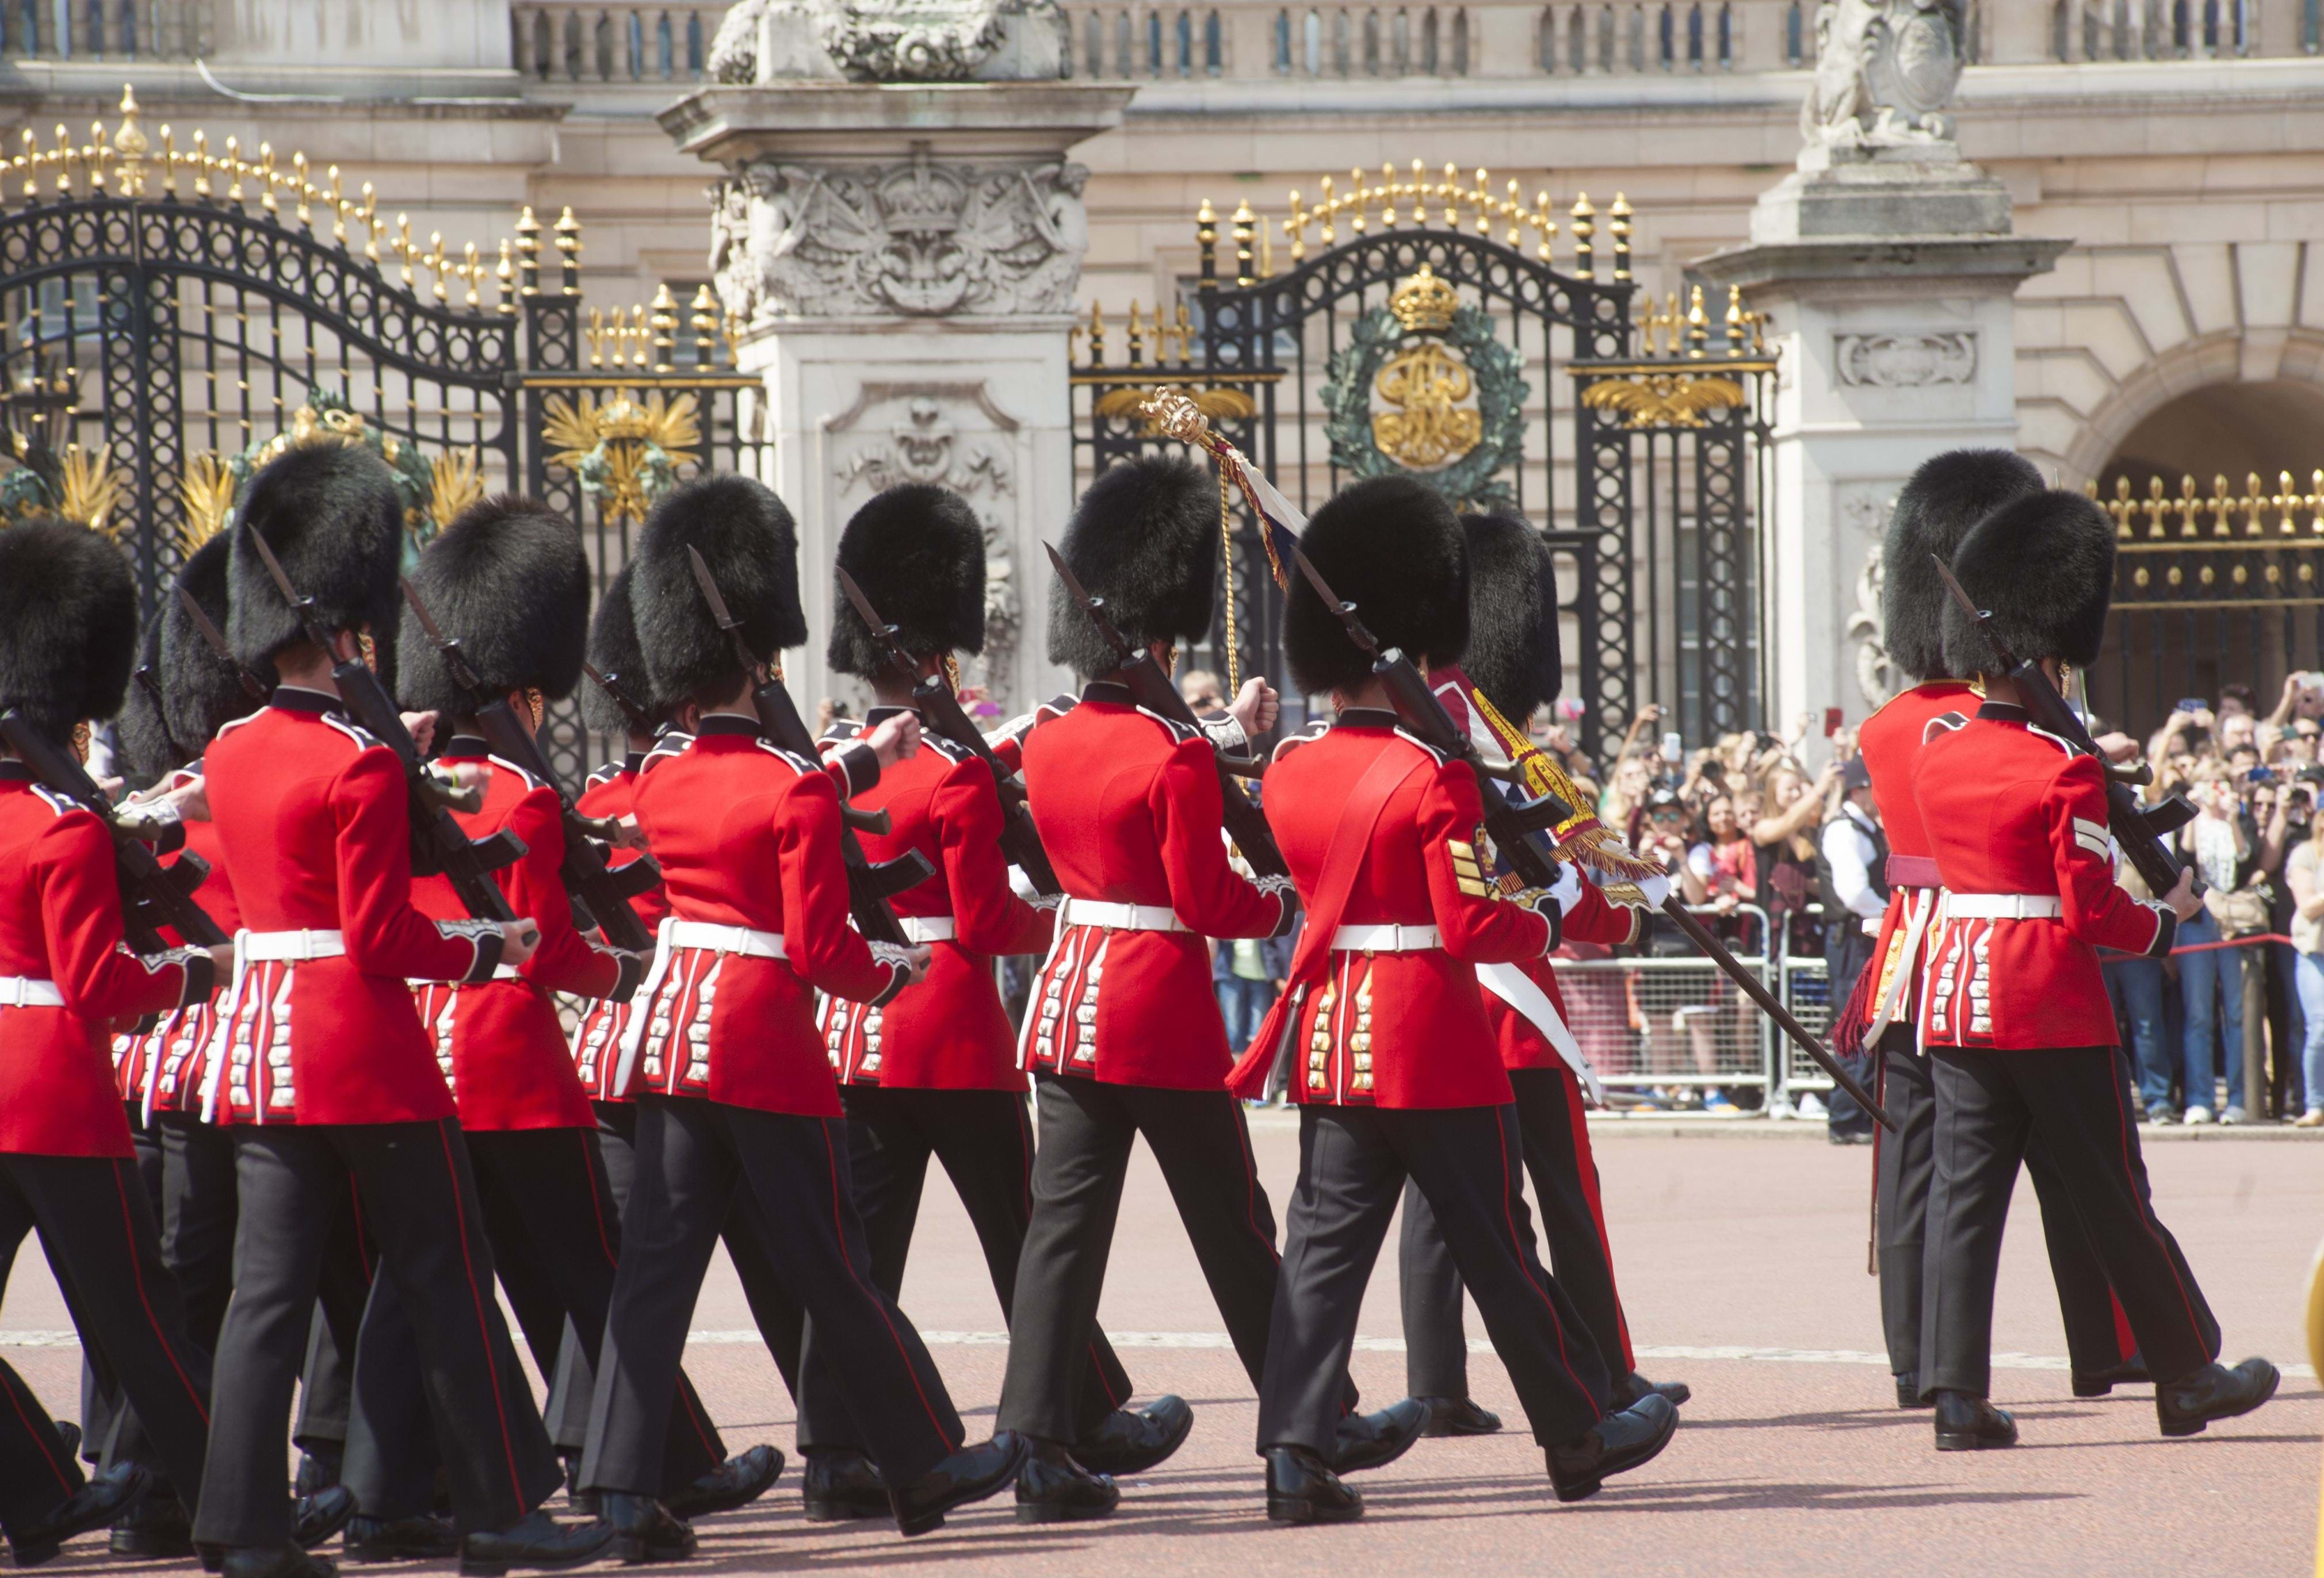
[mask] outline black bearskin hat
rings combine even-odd
[[[1951,569],[1973,601],[1994,615],[1987,626],[1995,640],[2018,660],[2055,657],[2075,665],[2088,665],[2098,658],[2111,597],[2116,549],[2114,525],[2100,506],[2078,492],[2045,491],[2004,506],[1991,514],[1960,544]],[[1948,595],[1943,609],[1944,654],[1950,671],[1961,676],[1992,669],[1992,660],[1969,616]]]
[[[392,472],[377,455],[359,445],[312,444],[291,448],[265,465],[251,481],[236,517],[229,564],[230,617],[226,628],[235,658],[253,668],[305,637],[301,626],[246,536],[260,532],[300,593],[312,600],[322,627],[328,632],[368,627],[382,652],[392,646],[399,599],[395,583],[404,542],[403,512]]]
[[[670,492],[651,510],[635,544],[630,596],[632,612],[653,693],[669,702],[733,689],[744,675],[729,634],[720,628],[692,573],[687,548],[697,549],[707,564],[748,648],[761,660],[806,642],[807,628],[798,592],[796,531],[791,514],[774,492],[754,480],[727,473],[699,480]]]
[[[580,678],[587,636],[590,572],[578,534],[572,523],[548,505],[529,498],[503,493],[479,501],[464,509],[422,552],[409,577],[441,632],[455,641],[489,698],[533,688],[553,701],[568,696]],[[405,707],[456,718],[474,710],[415,614],[406,607],[399,637],[399,699]]]
[[[853,578],[882,619],[895,625],[900,644],[915,656],[982,650],[985,567],[982,524],[966,500],[948,489],[923,483],[890,487],[866,502],[850,520],[838,543],[835,564]],[[827,662],[837,671],[870,679],[888,667],[887,654],[843,592],[835,596],[833,628],[827,648]]]
[[[1897,496],[1884,545],[1882,606],[1884,646],[1899,670],[1915,682],[1954,674],[1945,662],[1942,610],[1950,599],[1931,560],[1932,555],[1950,563],[1973,528],[1995,509],[2043,491],[2043,478],[2033,464],[2012,451],[1976,447],[1942,453],[1922,464]]]
[[[78,524],[46,516],[0,531],[0,709],[21,708],[35,729],[60,744],[68,743],[80,720],[111,718],[121,708],[139,648],[136,592],[128,561],[118,548],[100,534]]]
[[[130,771],[143,779],[157,779],[198,754],[178,744],[169,732],[160,695],[162,683],[161,619],[148,622],[138,643],[137,664],[116,724],[116,734],[123,757]]]
[[[1470,579],[1470,638],[1462,666],[1471,681],[1504,718],[1521,729],[1537,708],[1554,701],[1562,689],[1563,663],[1558,619],[1559,598],[1554,556],[1545,537],[1519,516],[1494,514],[1462,517]]]
[[[1448,500],[1434,488],[1406,476],[1386,476],[1360,482],[1341,491],[1314,514],[1301,538],[1301,550],[1339,597],[1356,605],[1356,616],[1384,648],[1397,647],[1416,662],[1454,663],[1462,659],[1469,640],[1471,574],[1463,533]],[[1337,615],[1301,574],[1295,573],[1286,600],[1285,645],[1293,677],[1304,692],[1314,694],[1361,684],[1370,676],[1373,660],[1353,643]]]
[[[624,564],[604,589],[587,635],[587,660],[598,673],[619,684],[624,695],[657,721],[666,708],[655,697],[640,645],[630,600],[633,565]],[[587,682],[579,692],[580,711],[586,727],[593,732],[624,737],[635,727],[622,708],[595,682]]]
[[[1090,594],[1105,601],[1107,616],[1136,648],[1156,641],[1200,641],[1210,634],[1218,568],[1219,494],[1209,468],[1180,455],[1144,455],[1120,463],[1101,473],[1083,497],[1060,544],[1060,554]],[[1047,647],[1049,659],[1087,677],[1114,671],[1120,661],[1086,614],[1053,576]]]
[[[260,704],[242,685],[240,666],[220,656],[203,638],[173,591],[163,598],[155,623],[160,632],[160,663],[157,668],[163,693],[163,714],[169,734],[189,759],[200,755],[220,727],[255,710]],[[181,568],[178,583],[222,631],[228,627],[231,539],[221,533],[198,547]],[[250,665],[256,677],[271,689],[275,676],[271,662]]]

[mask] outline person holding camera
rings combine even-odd
[[[2203,910],[2181,925],[2176,940],[2184,1006],[2185,1098],[2184,1122],[2192,1126],[2212,1124],[2222,1060],[2227,1090],[2223,1121],[2231,1124],[2246,1121],[2242,1044],[2244,950],[2218,943],[2266,931],[2265,898],[2241,883],[2255,849],[2239,815],[2239,799],[2230,770],[2218,761],[2205,761],[2195,768],[2190,792],[2199,814],[2180,831],[2181,847],[2207,884]]]
[[[2297,839],[2284,868],[2291,907],[2290,932],[2294,958],[2293,981],[2305,1022],[2300,1068],[2305,1108],[2294,1125],[2306,1128],[2324,1127],[2324,880],[2319,880],[2319,863],[2324,863],[2324,847],[2316,835],[2318,784],[2324,781],[2324,767],[2303,767],[2285,794],[2292,805],[2287,816]]]

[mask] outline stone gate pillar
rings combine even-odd
[[[838,0],[750,0],[730,11],[710,62],[717,80],[664,111],[660,123],[680,147],[714,164],[711,270],[743,371],[761,377],[770,483],[798,517],[810,647],[787,660],[791,687],[804,708],[853,685],[829,676],[822,656],[833,613],[830,567],[838,535],[855,509],[876,491],[901,482],[936,482],[963,493],[987,524],[987,653],[964,676],[991,685],[1005,708],[1025,705],[1040,692],[1046,583],[1039,541],[1060,535],[1074,500],[1067,337],[1087,235],[1081,193],[1087,171],[1065,157],[1072,146],[1119,123],[1131,87],[1058,81],[1063,23],[1053,0],[919,0],[859,10]]]
[[[2001,183],[1962,158],[1946,114],[1961,69],[1959,5],[1948,0],[1826,0],[1819,14],[1817,70],[1802,117],[1804,143],[1795,170],[1757,201],[1750,244],[1704,258],[1696,267],[1706,281],[1743,287],[1753,308],[1771,315],[1767,338],[1781,354],[1769,454],[1774,496],[1763,601],[1769,726],[1783,732],[1799,713],[1840,706],[1853,725],[1897,688],[1878,638],[1879,545],[1897,488],[1932,454],[1967,445],[2015,448],[2014,294],[2025,279],[2049,270],[2069,242],[2013,235],[2010,196]]]

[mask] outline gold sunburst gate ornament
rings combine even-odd
[[[60,459],[58,508],[61,515],[117,541],[130,524],[125,520],[115,522],[110,519],[131,480],[126,470],[111,465],[109,443],[85,451],[78,444],[68,444]]]
[[[478,451],[475,445],[470,445],[436,457],[429,463],[430,486],[428,512],[439,532],[466,508],[483,499],[485,491]]]
[[[585,494],[595,501],[606,520],[641,522],[651,505],[676,483],[678,468],[696,463],[701,441],[696,397],[689,392],[672,397],[657,390],[641,401],[633,390],[618,388],[600,401],[586,394],[550,396],[546,403],[542,435],[554,448],[548,462],[577,475]]]
[[[1667,427],[1698,429],[1708,427],[1711,415],[1745,406],[1747,395],[1742,383],[1732,378],[1683,371],[1641,372],[1632,376],[1600,379],[1587,384],[1582,391],[1582,402],[1590,408],[1614,411],[1626,417],[1628,427],[1636,429]]]
[[[238,485],[230,467],[215,453],[196,455],[179,482],[179,492],[184,509],[176,541],[182,555],[189,556],[224,528],[230,516]]]

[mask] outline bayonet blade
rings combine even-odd
[[[732,614],[706,561],[697,549],[689,545],[687,550],[691,571],[719,627],[727,632],[747,673],[761,677],[766,661],[752,651],[740,628],[740,622]]]
[[[1982,623],[1987,617],[1987,611],[1978,609],[1954,575],[1941,556],[1932,554],[1932,561],[1951,596],[1959,605],[1975,619]]]
[[[1365,652],[1377,657],[1381,650],[1379,641],[1360,620],[1355,605],[1341,600],[1303,551],[1294,546],[1293,558],[1304,576],[1331,610],[1338,617],[1353,642]]]
[[[918,665],[900,644],[897,627],[884,620],[851,574],[844,568],[835,568],[836,577],[845,596],[873,635],[886,647],[891,665],[913,678],[918,678]]]
[[[447,638],[436,622],[419,592],[407,577],[398,576],[401,594],[432,643],[445,660],[447,670],[455,682],[471,692],[481,691],[481,680],[466,662],[456,639]]]
[[[248,537],[257,550],[269,573],[288,602],[295,609],[306,608],[308,602],[297,591],[262,534],[254,527],[249,527]]]
[[[234,665],[243,688],[254,699],[264,701],[266,693],[264,685],[235,657],[224,634],[181,583],[174,588],[175,595],[182,610],[189,618],[207,646],[222,660]]]

